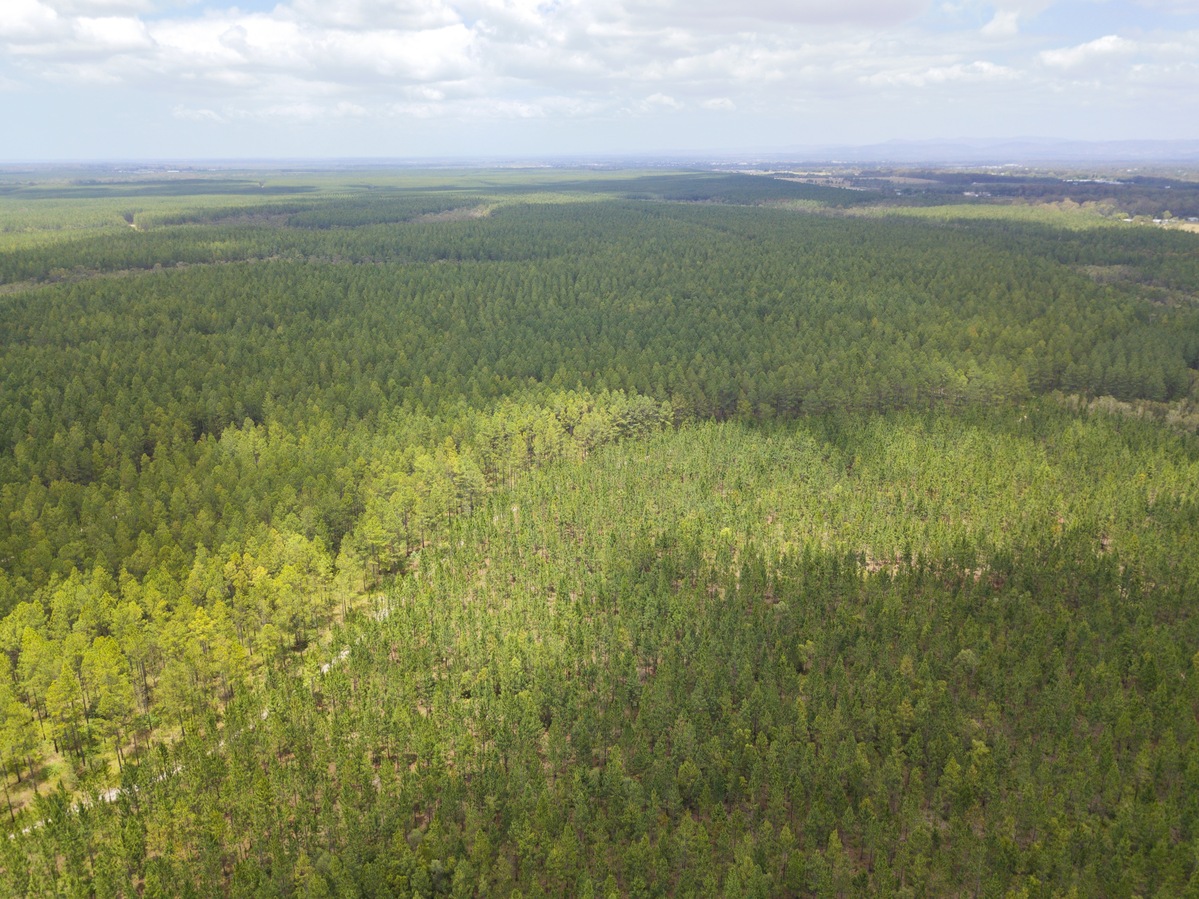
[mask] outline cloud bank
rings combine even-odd
[[[1084,0],[1000,0],[990,3],[907,0],[632,0],[292,0],[240,4],[178,0],[7,0],[0,21],[0,82],[7,96],[24,93],[67,105],[70,91],[88,91],[100,102],[144,109],[138,121],[143,134],[173,122],[242,141],[287,140],[286,129],[329,121],[348,134],[407,133],[409,147],[445,148],[488,123],[511,144],[521,122],[552,123],[558,148],[602,134],[610,149],[665,142],[672,121],[677,139],[692,146],[729,144],[731,127],[745,143],[801,142],[818,129],[834,141],[981,133],[1052,133],[1052,126],[1082,137],[1135,137],[1165,101],[1175,105],[1169,121],[1186,122],[1177,108],[1189,86],[1199,81],[1199,4],[1182,0],[1143,0],[1138,4]],[[1129,33],[1088,33],[1087,17],[1070,14],[1089,7],[1108,12],[1122,6],[1139,24]],[[1070,29],[1038,27],[1057,10]],[[1199,137],[1199,125],[1191,125],[1180,137]],[[552,135],[547,124],[529,142]],[[380,142],[363,154],[387,152]],[[1101,128],[1093,113],[1108,112]]]

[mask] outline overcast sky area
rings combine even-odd
[[[923,139],[1044,137],[1092,140],[1199,139],[1199,0],[625,0],[241,0],[0,0],[0,161],[144,159],[600,155],[734,151],[781,152],[794,148]]]

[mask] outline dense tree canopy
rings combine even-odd
[[[1196,886],[1199,635],[1192,605],[1199,586],[1199,446],[1184,426],[1193,418],[1199,350],[1195,235],[1112,225],[1073,230],[1009,219],[892,216],[876,195],[759,177],[702,174],[520,178],[479,174],[254,191],[258,181],[155,183],[12,189],[0,205],[0,645],[0,761],[15,826],[0,850],[0,884],[11,895],[830,895],[1177,895]]]

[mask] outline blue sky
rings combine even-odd
[[[803,147],[920,139],[1048,137],[1090,140],[1199,139],[1199,0],[945,0],[282,0],[201,0],[3,0],[0,15],[0,160],[319,157],[492,156],[728,151],[771,152]]]

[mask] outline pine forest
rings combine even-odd
[[[1045,196],[902,195],[877,178],[865,189],[733,171],[516,169],[192,172],[152,177],[0,176],[0,772],[4,786],[0,895],[18,897],[501,897],[1199,897],[1199,234]],[[1156,202],[1157,183],[1128,208]]]

